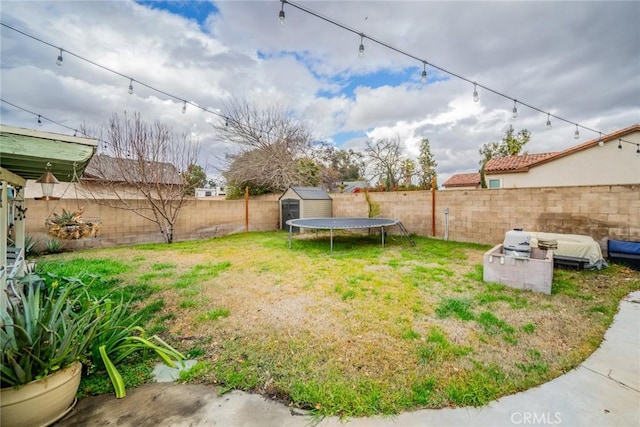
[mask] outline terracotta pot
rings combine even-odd
[[[75,398],[80,382],[82,365],[79,361],[45,378],[33,381],[18,388],[0,388],[0,426],[5,427],[15,427],[47,426],[62,418],[72,409],[76,402]]]

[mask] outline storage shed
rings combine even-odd
[[[280,204],[280,219],[281,229],[285,230],[289,230],[286,221],[299,218],[324,218],[332,216],[332,200],[325,190],[319,187],[290,186],[279,198]],[[292,231],[297,232],[301,231],[296,227]]]

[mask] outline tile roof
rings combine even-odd
[[[461,174],[454,174],[441,185],[444,187],[458,187],[479,186],[481,182],[480,173],[463,173]]]
[[[554,152],[550,153],[528,154],[514,156],[509,156],[490,159],[485,166],[485,173],[509,171],[526,171],[530,167],[543,160],[547,159],[556,155],[557,153]]]

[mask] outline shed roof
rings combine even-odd
[[[325,190],[319,187],[290,186],[288,190],[290,189],[296,193],[302,200],[332,200]],[[286,190],[280,198],[286,194]]]

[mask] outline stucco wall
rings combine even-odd
[[[640,241],[640,185],[608,186],[599,186],[461,190],[457,191],[436,191],[435,216],[436,238],[444,238],[445,224],[444,208],[449,208],[449,240],[493,244],[502,243],[505,232],[518,226],[531,231],[582,234],[592,236],[605,250],[607,238]],[[190,201],[184,208],[176,225],[175,241],[210,237],[245,231],[245,200],[232,201],[199,199]],[[164,241],[155,225],[127,211],[114,209],[85,200],[77,202],[85,207],[85,217],[98,217],[103,221],[100,235],[94,239],[85,239],[68,243],[68,248],[96,247],[135,243]],[[385,193],[370,193],[372,200],[381,205],[381,217],[399,218],[411,233],[432,236],[432,194],[429,190]],[[279,204],[277,196],[249,199],[249,231],[279,230]],[[45,220],[53,211],[60,212],[61,208],[76,209],[76,200],[42,202],[29,199],[27,203],[27,234],[37,237],[46,237]],[[363,193],[333,194],[333,217],[367,217],[368,206]]]

